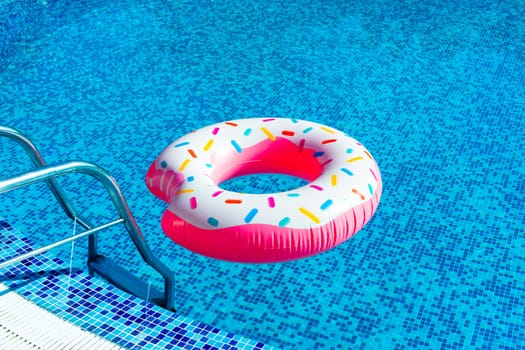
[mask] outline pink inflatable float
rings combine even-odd
[[[374,213],[379,203],[382,187],[380,172],[376,163],[368,151],[359,142],[342,132],[320,124],[296,119],[266,118],[256,118],[229,121],[205,127],[182,137],[167,147],[153,162],[146,175],[146,185],[152,193],[170,205],[163,215],[161,225],[165,233],[174,241],[192,251],[210,257],[230,261],[254,263],[281,262],[310,256],[330,249],[350,238],[367,223]],[[308,180],[308,185],[288,191],[264,194],[236,193],[224,189],[219,185],[229,179],[245,175],[263,173],[287,174]]]

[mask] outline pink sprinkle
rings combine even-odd
[[[219,128],[217,127],[213,129],[212,133],[213,135],[217,135],[218,131],[219,133]]]
[[[275,118],[267,118],[262,120],[263,122],[267,122],[275,120]]]
[[[313,188],[319,191],[323,191],[323,188],[317,185],[310,185],[309,187]]]
[[[273,197],[268,197],[268,204],[270,208],[274,208],[275,206],[275,201]]]
[[[299,143],[299,152],[302,152],[303,149],[305,144],[305,139],[301,139]]]
[[[212,197],[216,197],[222,193],[224,191],[218,191],[214,193],[213,192]]]
[[[328,164],[334,160],[332,159],[330,159],[326,161],[322,164],[323,167],[327,165]]]
[[[190,208],[193,210],[197,208],[197,198],[195,197],[191,197],[190,200]]]
[[[377,177],[373,170],[371,169],[369,169],[373,176],[377,183]]]

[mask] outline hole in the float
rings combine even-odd
[[[299,177],[281,174],[255,174],[253,175],[247,175],[233,178],[223,182],[219,186],[223,189],[228,191],[244,193],[256,194],[273,193],[289,191],[304,186],[309,182]]]

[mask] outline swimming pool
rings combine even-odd
[[[386,1],[366,2],[277,1],[183,2],[156,1],[88,2],[0,0],[0,122],[26,132],[36,143],[49,163],[73,159],[94,161],[111,171],[118,181],[149,243],[178,276],[176,308],[185,316],[282,348],[525,348],[524,260],[525,190],[522,143],[525,126],[525,5],[521,2]],[[158,225],[165,206],[148,192],[142,180],[151,161],[167,144],[189,131],[214,122],[254,116],[298,117],[333,126],[360,140],[374,155],[382,171],[384,186],[382,201],[373,220],[352,239],[332,251],[305,260],[275,265],[240,265],[211,260],[185,251],[165,238]],[[3,217],[23,232],[36,232],[43,242],[73,229],[41,186],[0,197]],[[109,255],[160,286],[159,277],[143,267],[123,233],[111,230],[100,239]],[[99,199],[103,191],[81,176],[63,181],[82,207],[97,219],[110,216],[109,206]],[[22,171],[29,166],[13,146],[0,140],[0,173]],[[252,182],[243,185],[273,191],[273,180]],[[75,247],[75,265],[84,265],[81,243]],[[69,261],[69,249],[57,254]]]

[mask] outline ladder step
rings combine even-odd
[[[118,288],[123,290],[130,294],[131,294],[160,306],[164,308],[164,294],[150,284],[145,282],[107,257],[98,254],[96,258],[88,262],[88,267],[95,273],[108,281]]]

